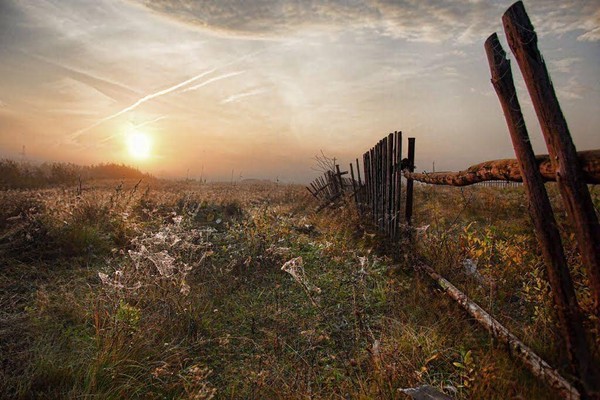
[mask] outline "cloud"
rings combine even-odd
[[[565,84],[557,88],[559,98],[569,100],[575,100],[582,99],[589,90],[586,86],[582,85],[575,76],[571,76]]]
[[[164,16],[221,34],[254,38],[275,38],[299,31],[319,29],[364,28],[380,31],[384,35],[416,41],[435,42],[462,35],[464,40],[478,30],[484,13],[496,9],[488,3],[458,0],[452,2],[431,0],[413,1],[379,0],[339,0],[317,1],[273,0],[259,0],[251,2],[240,2],[236,0],[215,0],[190,2],[186,0],[132,0]]]
[[[535,3],[535,8],[536,14],[532,14],[532,20],[537,31],[543,35],[560,35],[572,32],[579,33],[577,40],[582,41],[596,41],[600,40],[600,3],[596,0],[572,0],[563,2],[555,1],[540,1]]]
[[[577,37],[577,40],[582,41],[587,41],[591,42],[600,41],[600,27],[597,27],[593,29],[588,31],[587,31],[583,34]]]
[[[560,60],[555,60],[550,62],[552,66],[553,67],[558,71],[564,73],[569,73],[572,71],[572,67],[573,65],[582,61],[582,59],[578,57],[567,57],[569,58],[558,59]]]
[[[108,97],[116,101],[128,101],[140,95],[138,91],[120,84],[101,77],[96,76],[89,72],[77,70],[62,63],[55,62],[47,57],[27,53],[27,55],[45,64],[47,69],[45,70],[54,70],[57,74],[68,77],[88,86],[89,86]]]
[[[257,0],[250,2],[241,2],[237,0],[131,0],[161,15],[220,34],[256,38],[276,38],[299,31],[321,29],[335,29],[354,28],[375,30],[386,36],[420,42],[434,42],[453,41],[459,43],[470,43],[499,28],[501,15],[513,1],[500,2],[465,0],[446,1],[442,0],[422,0],[418,1],[402,0],[309,0],[305,1],[289,0]],[[600,34],[597,27],[600,13],[600,4],[594,0],[540,0],[527,3],[537,13],[536,18],[541,21],[547,21],[551,16],[554,30],[559,33],[584,30],[578,40],[599,40]]]

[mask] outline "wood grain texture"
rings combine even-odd
[[[574,228],[576,238],[583,261],[588,272],[596,316],[600,316],[600,227],[586,182],[582,167],[565,118],[562,111],[543,58],[538,48],[536,33],[523,4],[520,0],[511,6],[504,14],[502,20],[508,43],[519,66],[535,109],[557,178],[558,187],[564,202],[570,222]]]
[[[491,74],[491,81],[500,101],[506,120],[517,159],[518,168],[524,184],[529,203],[530,214],[542,253],[558,316],[571,364],[572,371],[579,381],[576,385],[584,395],[587,391],[585,389],[589,369],[591,352],[586,340],[585,331],[571,276],[564,252],[560,234],[544,184],[537,159],[535,157],[516,92],[509,62],[496,34],[492,34],[485,43],[485,47]],[[549,157],[546,157],[547,163],[551,164]]]

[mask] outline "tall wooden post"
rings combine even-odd
[[[412,222],[413,200],[413,179],[408,177],[407,182],[406,209],[405,214],[406,223],[410,226]],[[408,166],[409,172],[414,172],[415,140],[415,138],[408,138]]]
[[[538,117],[551,159],[557,172],[557,183],[566,208],[569,220],[574,229],[580,252],[589,275],[595,314],[600,317],[600,227],[587,185],[583,179],[580,165],[567,123],[564,117],[544,61],[537,45],[537,36],[526,12],[523,3],[519,1],[511,6],[502,17],[505,32],[509,45],[519,65]]]
[[[560,323],[564,336],[573,372],[581,381],[577,387],[583,395],[590,386],[590,352],[587,342],[571,277],[566,260],[560,236],[543,180],[538,167],[516,93],[509,61],[495,33],[484,42],[492,77],[491,81],[496,91],[503,109],[520,169],[525,189],[529,199],[529,208],[537,237],[541,247]]]

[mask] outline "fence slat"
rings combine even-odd
[[[411,225],[413,206],[413,178],[407,178],[407,189],[406,202],[405,219],[407,224]],[[410,173],[414,171],[415,138],[408,138],[408,169]]]
[[[398,236],[398,229],[400,224],[400,220],[402,200],[402,172],[401,168],[402,152],[402,132],[398,130],[396,140],[398,149],[396,159],[396,167],[395,167],[397,175],[396,178],[398,189],[397,193],[395,213],[396,223],[396,233]]]
[[[353,165],[354,164],[350,163],[350,169],[352,182],[352,186],[355,203],[360,213],[360,207],[357,190],[355,181],[355,177],[354,172]]]
[[[393,230],[393,212],[392,212],[394,188],[393,187],[393,166],[394,162],[393,153],[393,133],[389,133],[387,140],[387,161],[386,165],[387,173],[387,180],[386,184],[388,189],[387,194],[388,192],[386,208],[387,210],[386,219],[388,236],[392,236]]]
[[[376,146],[370,150],[371,176],[372,174],[371,187],[372,195],[371,193],[372,215],[372,220],[375,224],[377,220],[377,207],[376,196],[377,192],[376,187],[377,182],[376,181],[376,162],[375,158],[376,154]]]

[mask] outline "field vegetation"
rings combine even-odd
[[[393,246],[360,220],[350,200],[336,209],[313,213],[317,205],[302,186],[267,184],[208,184],[129,180],[116,184],[92,182],[85,191],[65,187],[0,191],[0,391],[6,398],[35,399],[166,399],[351,399],[408,398],[400,389],[429,384],[459,399],[554,398],[552,393],[517,364],[426,278],[411,269],[416,262],[426,260],[491,312],[554,365],[565,365],[544,271],[529,221],[523,189],[472,188],[468,189],[416,187],[415,245],[407,241]],[[560,220],[583,308],[591,308],[585,280],[571,233]]]
[[[19,162],[9,159],[0,159],[0,189],[23,189],[42,188],[60,186],[72,186],[82,181],[111,179],[115,180],[126,179],[145,179],[148,181],[152,180],[152,176],[142,172],[136,168],[122,164],[110,163],[102,163],[97,165],[87,166],[82,166],[70,163],[44,163],[39,165],[35,164]]]

